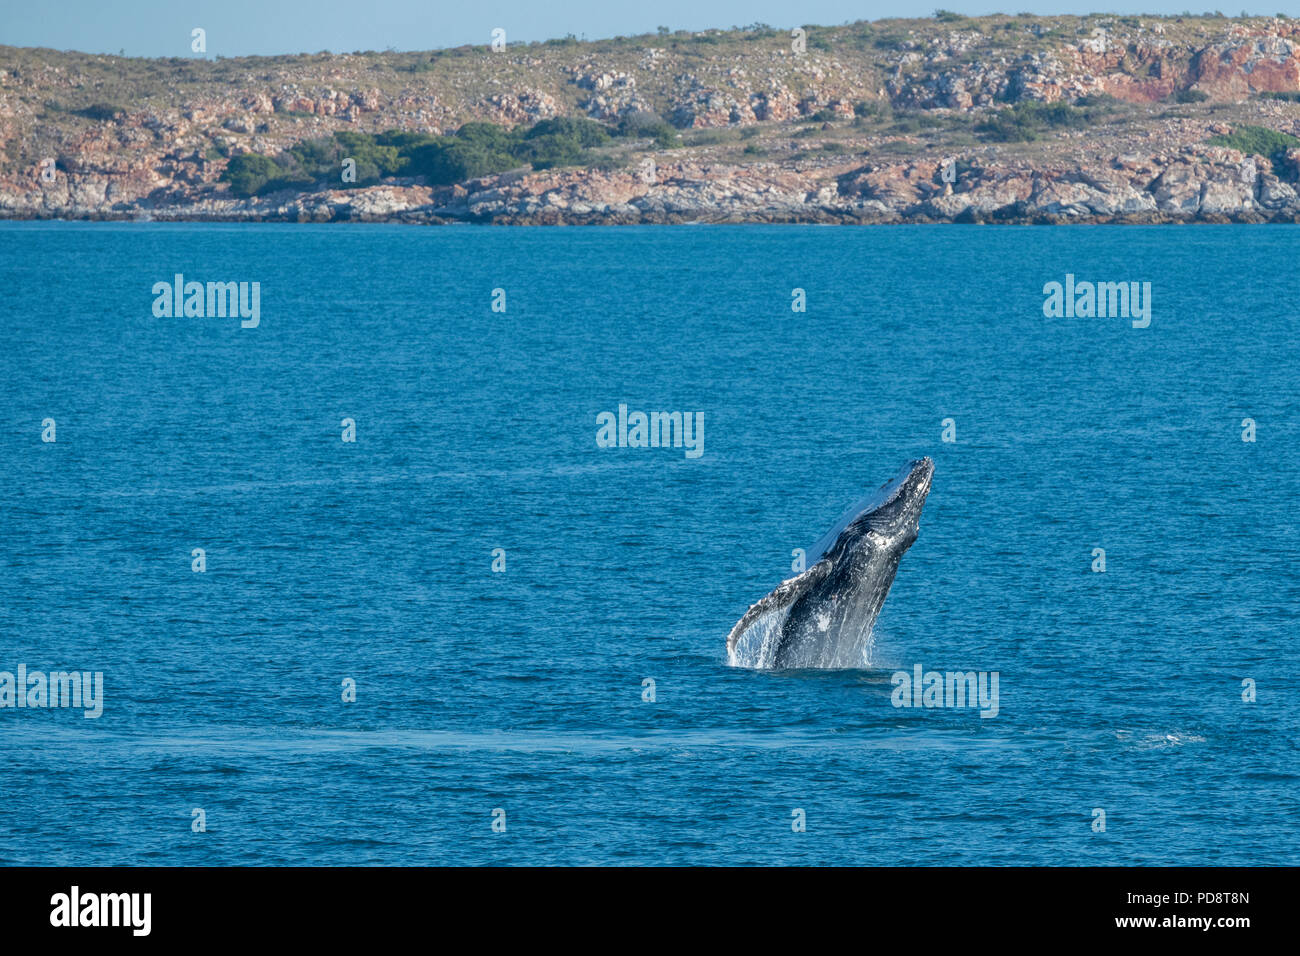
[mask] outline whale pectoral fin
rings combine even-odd
[[[752,606],[733,628],[727,638],[727,647],[729,652],[733,650],[736,642],[753,623],[765,615],[789,607],[809,590],[817,585],[829,575],[832,565],[831,560],[823,559],[797,576],[783,582],[772,591]]]

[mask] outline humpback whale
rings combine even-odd
[[[894,578],[901,557],[917,538],[920,515],[931,485],[934,463],[929,457],[909,462],[896,477],[851,506],[807,553],[808,570],[785,581],[750,608],[730,632],[726,642],[731,665],[761,668],[848,668],[864,666],[872,628]]]

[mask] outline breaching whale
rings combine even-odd
[[[847,668],[864,666],[873,625],[890,588],[901,557],[917,538],[920,515],[931,485],[934,463],[929,457],[909,462],[896,477],[854,504],[807,553],[808,570],[785,581],[749,609],[726,638],[730,664],[760,668]]]

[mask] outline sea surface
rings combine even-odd
[[[1300,342],[1295,299],[1300,228],[1279,226],[434,228],[381,226],[0,223],[0,670],[102,672],[103,716],[68,708],[0,708],[0,864],[1151,864],[1300,864],[1300,407]],[[727,666],[726,633],[853,501],[923,454],[937,466],[928,503],[859,670],[770,672]],[[705,449],[597,447],[597,414],[619,408],[703,413]],[[1152,320],[1044,317],[1044,285],[1076,280],[1151,282]],[[260,320],[154,316],[154,285],[186,280],[260,282]],[[924,670],[998,673],[999,709],[894,706],[894,673]]]

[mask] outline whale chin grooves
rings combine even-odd
[[[726,641],[730,664],[758,668],[846,668],[866,665],[873,625],[891,585],[902,555],[917,538],[920,514],[929,491],[934,463],[925,457],[908,463],[892,480],[851,506],[809,552],[810,568],[785,581],[751,607],[730,632]]]

